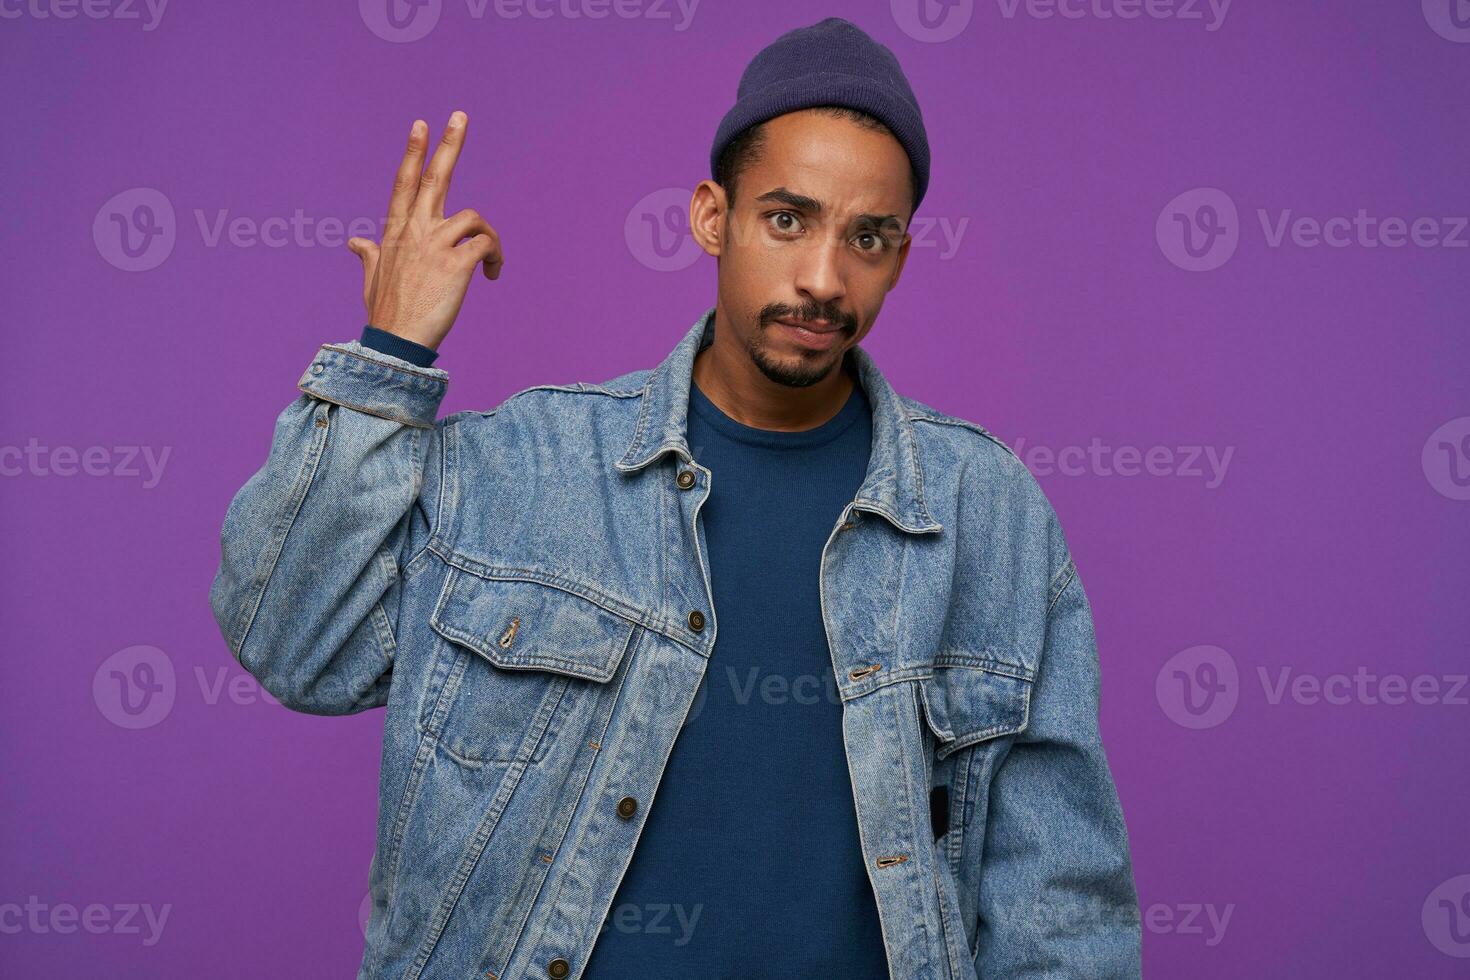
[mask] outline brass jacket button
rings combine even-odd
[[[556,978],[564,978],[568,976],[570,971],[569,962],[564,958],[559,957],[552,960],[548,963],[547,972],[549,977]]]
[[[696,632],[700,632],[704,629],[705,621],[704,615],[697,610],[689,612],[688,619],[688,623],[691,629]]]
[[[685,490],[689,489],[695,485],[696,481],[695,474],[689,470],[681,470],[676,477],[676,483],[679,488]]]
[[[637,809],[637,800],[631,796],[625,796],[617,802],[617,812],[620,817],[626,820],[632,817],[635,813]]]

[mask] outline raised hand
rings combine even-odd
[[[415,120],[394,182],[382,244],[356,236],[346,245],[363,260],[364,302],[370,324],[435,350],[453,326],[477,264],[489,279],[498,279],[503,261],[498,234],[477,211],[465,208],[446,219],[443,210],[454,167],[465,140],[467,115],[458,110],[452,114],[442,138],[426,170],[423,165],[429,131],[424,120]]]

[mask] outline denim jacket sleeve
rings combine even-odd
[[[1090,605],[1072,561],[1062,546],[1063,564],[1051,580],[1043,646],[1033,686],[1027,726],[1019,733],[995,771],[990,788],[990,808],[984,844],[980,896],[980,937],[974,966],[980,980],[1043,977],[1136,978],[1141,975],[1140,918],[1124,817],[1098,731],[1100,673]]]
[[[211,609],[234,657],[281,703],[292,710],[321,715],[348,715],[386,704],[396,646],[397,612],[404,572],[424,550],[438,515],[436,500],[424,491],[425,477],[443,462],[443,423],[434,421],[447,388],[447,372],[409,363],[354,341],[323,345],[297,384],[301,394],[278,415],[267,459],[232,498],[222,526],[220,563],[210,590]]]

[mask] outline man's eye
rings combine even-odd
[[[777,223],[777,230],[784,232],[794,231],[799,229],[800,223],[797,219],[796,215],[788,211],[778,211],[770,215],[768,219]],[[788,219],[792,223],[785,225],[779,224],[783,218]]]
[[[877,253],[885,250],[887,246],[887,241],[877,234],[871,233],[861,233],[858,240],[868,239],[875,243],[875,247],[864,248],[860,245],[861,250]]]

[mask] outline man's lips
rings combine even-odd
[[[828,321],[799,321],[783,318],[778,318],[777,322],[794,327],[799,327],[815,333],[831,333],[842,329],[842,325],[832,323]]]

